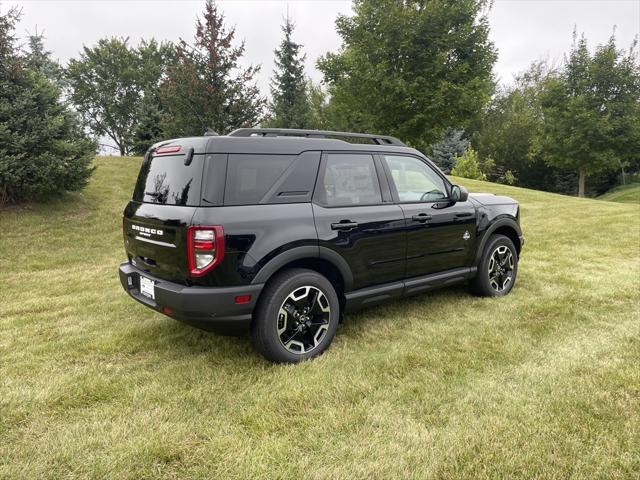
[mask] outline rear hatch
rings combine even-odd
[[[195,212],[201,201],[201,187],[205,156],[204,153],[207,139],[201,138],[173,140],[156,145],[145,155],[135,187],[132,200],[124,210],[123,231],[126,252],[131,263],[155,277],[186,284],[189,277],[187,250],[187,231]]]

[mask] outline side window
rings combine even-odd
[[[257,204],[266,194],[287,168],[298,156],[292,155],[267,155],[229,154],[224,199],[224,205],[242,205]]]
[[[430,167],[424,162],[414,157],[390,155],[385,155],[384,159],[387,164],[390,171],[401,202],[432,202],[447,198],[447,192],[444,180]]]
[[[377,204],[383,201],[372,155],[360,154],[328,154],[324,171],[319,180],[318,191],[318,199],[320,203],[329,206],[352,206]]]

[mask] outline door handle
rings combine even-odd
[[[348,231],[358,227],[358,223],[350,220],[341,220],[340,222],[331,224],[331,229],[334,230]]]
[[[463,218],[472,216],[474,214],[470,212],[457,212],[459,213],[455,213],[455,217],[459,218]]]
[[[413,215],[411,220],[423,223],[432,219],[432,216],[425,213],[419,213],[421,214]]]

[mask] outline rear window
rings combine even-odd
[[[257,204],[261,200],[297,157],[296,155],[261,155],[239,154],[229,154],[224,200],[224,205],[240,205]]]
[[[133,200],[146,203],[185,206],[199,206],[203,163],[203,155],[194,155],[190,165],[184,165],[185,155],[167,156],[153,157],[148,161],[143,162],[138,178],[134,192]]]

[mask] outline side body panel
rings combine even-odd
[[[318,257],[318,242],[311,203],[293,203],[289,204],[273,204],[199,208],[192,219],[193,225],[223,225],[225,237],[225,255],[221,264],[215,268],[205,277],[193,281],[204,286],[229,286],[250,284],[261,269],[271,260],[289,251],[304,247],[309,256]]]
[[[414,204],[402,204],[401,206],[405,214],[407,233],[407,277],[411,277],[444,271],[456,268],[469,266],[473,261],[476,245],[476,213],[474,205],[469,201],[456,203],[447,202]],[[424,214],[428,215],[431,220],[421,221],[413,219]]]
[[[406,246],[406,238],[404,228],[404,217],[399,205],[383,205],[328,208],[313,204],[313,208],[320,247],[334,252],[345,260],[351,270],[353,278],[353,289],[399,280],[404,277]],[[348,221],[358,224],[352,230],[333,230],[332,224]]]

